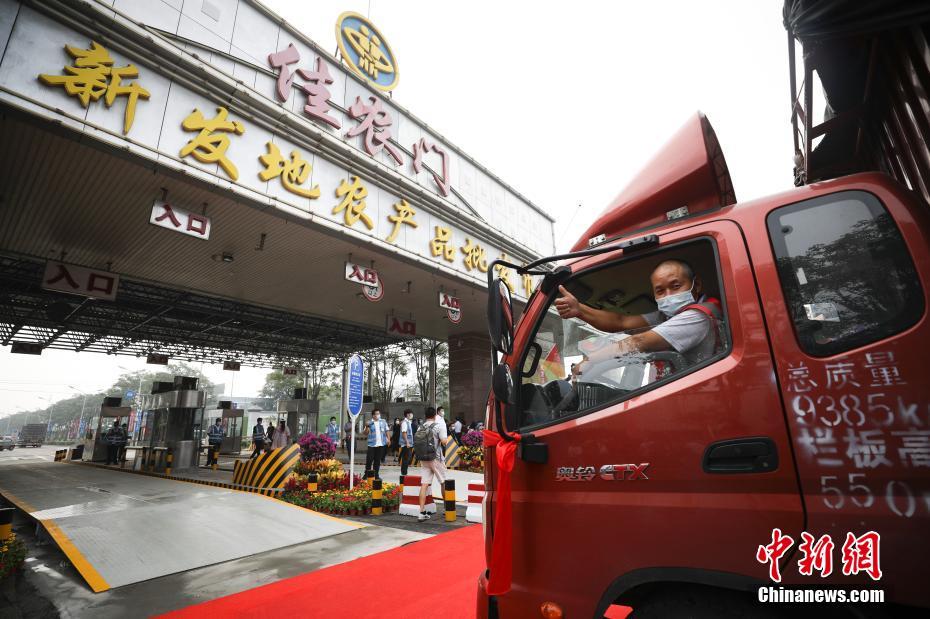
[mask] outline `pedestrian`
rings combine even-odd
[[[104,438],[107,446],[106,465],[115,464],[117,463],[119,449],[121,436],[121,430],[118,419],[113,424],[107,431]]]
[[[400,448],[400,444],[399,440],[400,436],[401,418],[395,418],[392,426],[391,441],[391,450],[396,463],[397,462]]]
[[[325,431],[326,436],[333,442],[334,446],[338,445],[339,441],[339,427],[335,417],[331,417]]]
[[[343,446],[348,454],[350,447],[350,440],[352,440],[352,423],[351,419],[346,421],[343,427],[344,436],[343,441]]]
[[[413,451],[414,426],[413,413],[409,408],[404,411],[404,418],[400,426],[399,438],[400,448],[401,476],[406,476],[410,462],[412,461]]]
[[[380,479],[380,469],[382,457],[385,452],[390,441],[388,434],[388,424],[380,417],[380,409],[376,408],[372,412],[372,417],[366,426],[365,431],[365,435],[367,438],[367,445],[365,471],[367,477],[368,471],[373,471],[376,478]]]
[[[462,415],[458,415],[453,425],[453,436],[455,440],[458,444],[462,444],[462,439],[463,419]]]
[[[450,440],[444,423],[438,416],[436,410],[431,407],[426,408],[426,420],[415,436],[415,446],[416,454],[421,463],[421,485],[419,497],[420,513],[418,517],[419,523],[428,520],[431,516],[425,509],[426,492],[432,492],[432,484],[434,479],[438,480],[442,490],[446,476],[446,468],[443,448]]]
[[[275,433],[275,424],[269,419],[269,424],[267,428],[266,433],[265,450],[270,452],[271,451]]]
[[[290,433],[285,420],[280,420],[278,426],[278,427],[274,433],[272,444],[272,449],[283,448],[288,446],[290,442]]]
[[[253,428],[252,432],[253,444],[253,451],[249,459],[258,457],[264,449],[266,436],[264,427],[262,425],[262,418],[258,418],[257,423]]]
[[[211,466],[217,464],[219,454],[224,436],[224,431],[221,424],[222,422],[221,418],[216,418],[214,423],[208,429],[208,443],[209,447],[208,454],[207,466]]]

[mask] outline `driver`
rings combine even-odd
[[[558,287],[562,295],[554,303],[562,319],[578,318],[603,332],[614,332],[653,327],[648,330],[636,333],[618,342],[614,342],[592,353],[574,368],[574,374],[579,375],[592,364],[630,353],[645,353],[674,350],[681,354],[689,366],[708,358],[714,354],[717,341],[717,323],[722,317],[719,300],[704,295],[701,277],[696,277],[689,263],[679,260],[666,260],[657,265],[649,277],[659,311],[641,315],[624,315],[610,311],[596,309],[581,303],[562,286]]]

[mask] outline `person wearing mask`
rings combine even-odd
[[[413,457],[413,446],[414,426],[413,411],[407,408],[404,412],[404,418],[400,425],[400,429],[398,436],[400,447],[401,476],[407,475],[409,465]]]
[[[278,424],[278,427],[274,433],[272,443],[272,449],[283,448],[288,446],[290,442],[290,434],[285,421],[281,420]]]
[[[264,449],[266,435],[265,430],[262,424],[262,418],[258,418],[257,423],[253,428],[252,432],[253,444],[253,451],[250,457],[250,459],[258,457]]]
[[[221,418],[216,418],[215,423],[208,427],[208,445],[209,445],[207,466],[211,466],[217,463],[220,450],[224,436],[224,431],[221,424],[222,422]]]
[[[372,417],[366,426],[364,436],[367,436],[367,445],[365,471],[367,477],[367,472],[373,470],[376,478],[380,479],[380,469],[382,457],[385,452],[390,441],[388,434],[389,429],[387,423],[381,418],[380,409],[375,408],[372,412]]]
[[[331,417],[325,431],[326,436],[333,442],[334,446],[339,444],[339,427],[335,417]]]
[[[434,449],[434,458],[421,460],[421,485],[419,499],[420,513],[417,521],[422,522],[429,519],[430,515],[425,509],[426,492],[432,493],[432,484],[434,479],[439,481],[440,492],[442,491],[447,474],[447,470],[445,466],[444,447],[450,440],[446,430],[446,426],[433,407],[427,407],[423,432],[428,432],[427,440],[432,442]]]
[[[658,311],[641,315],[627,315],[596,309],[582,303],[562,286],[558,287],[562,295],[554,303],[562,319],[577,318],[602,331],[613,332],[637,330],[633,335],[594,352],[575,365],[572,371],[574,375],[581,376],[596,364],[625,354],[641,352],[674,351],[681,354],[689,366],[697,363],[713,355],[718,345],[718,329],[722,314],[719,300],[704,293],[702,280],[688,263],[680,260],[665,260],[657,265],[651,273],[650,281]]]

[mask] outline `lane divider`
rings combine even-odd
[[[485,495],[485,486],[483,482],[472,481],[468,483],[468,503],[465,517],[467,522],[478,523],[482,523],[483,519],[482,503]]]
[[[401,478],[402,490],[402,499],[399,509],[400,515],[419,516],[420,511],[419,504],[419,500],[421,481],[421,476],[417,475],[408,475]],[[427,492],[424,510],[429,513],[435,513],[436,509],[431,492]]]
[[[450,478],[444,481],[444,494],[443,498],[445,518],[445,522],[455,522],[456,518],[456,503],[455,480]]]

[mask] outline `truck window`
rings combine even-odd
[[[888,337],[913,325],[924,312],[923,294],[910,256],[893,219],[874,195],[858,190],[821,197],[776,209],[768,217],[767,222],[781,284],[801,349],[812,356],[834,355]]]
[[[520,428],[535,426],[586,413],[626,398],[720,358],[728,350],[726,321],[720,301],[721,295],[714,245],[708,240],[702,240],[585,271],[565,284],[565,288],[584,306],[615,315],[642,318],[639,326],[614,332],[602,330],[580,318],[561,319],[554,305],[561,293],[554,296],[535,332],[533,342],[523,360],[523,377],[519,393]],[[669,319],[657,309],[652,276],[657,267],[669,260],[684,261],[695,283],[690,299],[704,308],[683,307]],[[645,351],[623,349],[640,341],[637,336],[651,331],[660,334],[659,349]]]

